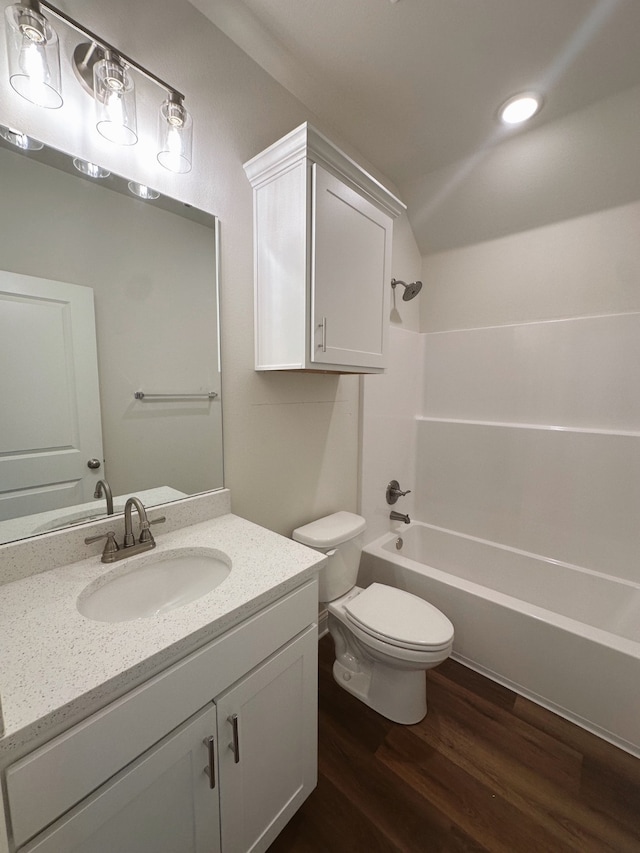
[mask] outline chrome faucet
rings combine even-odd
[[[102,479],[97,482],[94,494],[94,499],[99,499],[104,495],[107,507],[107,515],[113,515],[114,511],[112,491],[107,481]]]
[[[408,514],[404,514],[394,511],[390,511],[390,519],[396,521],[401,521],[407,524],[409,524],[411,520]]]
[[[142,552],[155,548],[156,544],[149,525],[166,522],[165,516],[149,521],[145,508],[139,498],[133,496],[127,499],[124,512],[125,522],[125,534],[122,548],[117,544],[115,531],[109,531],[103,534],[85,538],[85,544],[91,544],[105,537],[107,541],[102,554],[101,561],[107,563],[115,562]],[[132,511],[135,506],[139,517],[140,533],[137,543],[133,532]]]

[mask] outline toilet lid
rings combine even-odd
[[[452,642],[454,631],[451,621],[435,607],[417,596],[404,591],[375,582],[345,604],[345,611],[349,619],[368,634],[390,644],[416,650],[445,648]]]

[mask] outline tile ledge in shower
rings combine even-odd
[[[512,422],[507,422],[465,419],[430,416],[416,415],[415,420],[419,422],[456,424],[461,425],[500,427],[514,429],[520,429],[587,434],[619,436],[626,437],[640,437],[640,431],[604,429],[600,428],[580,427],[568,425],[558,425]]]

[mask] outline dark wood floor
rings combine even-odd
[[[319,783],[316,789],[271,847],[268,853],[399,853],[493,851],[504,853],[640,853],[640,761],[508,690],[450,660],[428,674],[427,686],[428,715],[422,723],[409,727],[393,724],[366,707],[332,682],[333,645],[328,635],[320,642]]]

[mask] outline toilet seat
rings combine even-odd
[[[435,651],[447,649],[451,646],[454,633],[453,625],[448,618],[432,605],[410,593],[378,583],[374,583],[344,604],[344,611],[348,620],[367,635],[380,641],[399,648],[417,651]]]

